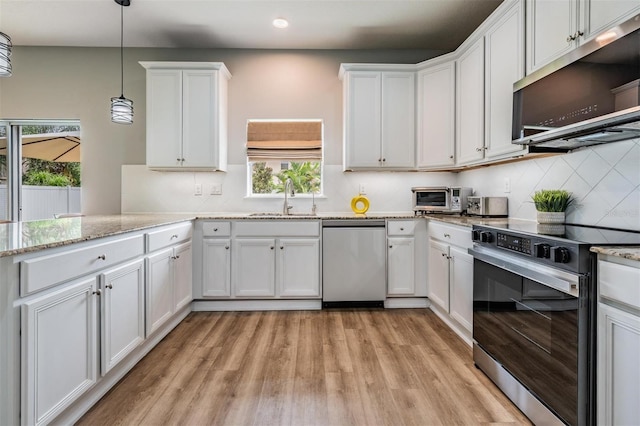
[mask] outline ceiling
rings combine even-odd
[[[454,50],[503,0],[290,0],[284,1],[262,0],[131,0],[131,6],[124,8],[124,45],[129,47],[210,48],[307,49],[421,49]],[[0,0],[0,30],[10,35],[15,46],[93,46],[97,47],[120,46],[120,6],[112,0]],[[286,18],[291,24],[284,30],[275,29],[270,23],[277,17]]]

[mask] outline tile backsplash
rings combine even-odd
[[[315,200],[320,212],[349,212],[351,196],[357,195],[360,184],[364,184],[371,203],[371,212],[409,212],[412,208],[410,187],[414,186],[437,185],[460,185],[473,187],[478,196],[508,196],[510,217],[535,221],[536,213],[531,197],[534,191],[541,189],[566,189],[574,194],[575,202],[567,213],[567,222],[626,229],[640,230],[640,139],[586,148],[570,153],[487,167],[457,173],[399,172],[343,172],[339,165],[324,166],[324,196]],[[148,170],[145,165],[124,165],[122,169],[122,212],[186,212],[190,213],[227,212],[278,211],[282,208],[282,199],[246,197],[247,187],[247,165],[231,165],[226,173],[157,172]],[[292,202],[295,211],[304,212],[311,210],[311,198],[296,197]],[[209,195],[209,189],[213,183],[222,185],[222,195]],[[200,196],[193,195],[196,182],[202,184],[204,194]],[[509,179],[511,188],[510,193],[504,193],[504,179]]]
[[[486,196],[508,196],[510,217],[535,220],[536,212],[530,196],[538,189],[565,189],[574,194],[575,202],[567,212],[567,222],[616,228],[640,230],[640,138],[628,141],[620,142],[586,148],[565,154],[494,166],[463,172],[458,175],[458,184],[474,187],[476,194]],[[510,179],[511,193],[503,193],[505,179]]]

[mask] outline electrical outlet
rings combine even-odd
[[[222,184],[220,183],[215,183],[211,185],[210,195],[222,195]]]
[[[199,196],[197,195],[202,195],[202,184],[196,182],[194,190],[194,195]]]
[[[511,184],[509,176],[504,178],[503,188],[503,192],[506,193],[510,193],[511,191]]]
[[[359,184],[359,193],[362,194],[366,194],[366,191],[365,184]]]

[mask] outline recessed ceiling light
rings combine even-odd
[[[287,28],[289,24],[287,20],[283,18],[276,18],[278,19],[274,19],[272,23],[274,27],[282,29],[285,28]]]

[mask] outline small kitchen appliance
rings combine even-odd
[[[463,213],[467,207],[467,198],[473,194],[473,189],[466,187],[447,187],[441,186],[437,187],[412,187],[413,197],[413,209],[416,214],[439,213]]]
[[[493,226],[474,225],[472,231],[473,247],[468,251],[474,257],[473,278],[473,356],[475,364],[536,424],[595,425],[595,417],[597,270],[597,256],[589,251],[592,245],[640,245],[640,232],[576,225],[564,225],[562,236],[550,236],[543,233],[544,228],[534,222],[510,220]]]
[[[467,199],[467,214],[469,215],[487,217],[508,217],[508,197],[491,197],[469,196]]]

